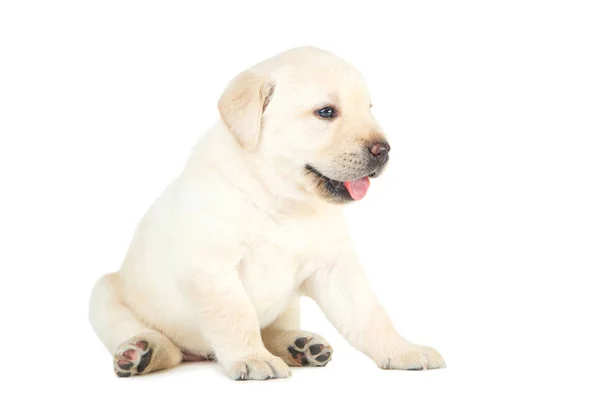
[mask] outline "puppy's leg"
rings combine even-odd
[[[198,328],[204,338],[211,344],[216,358],[231,378],[238,380],[261,380],[275,378],[285,378],[291,375],[289,368],[282,359],[271,354],[265,347],[261,339],[259,323],[256,312],[247,296],[245,289],[236,272],[229,274],[206,274],[185,279],[186,284],[182,286],[182,292],[189,297],[192,310],[197,319]]]
[[[300,301],[299,297],[295,297],[291,302],[286,311],[282,314],[270,325],[262,331],[262,338],[266,348],[272,353],[280,357],[290,366],[324,366],[330,361],[333,350],[327,341],[317,334],[300,330]]]
[[[90,304],[90,320],[96,333],[113,356],[113,365],[116,374],[121,377],[127,377],[140,374],[146,374],[153,371],[169,368],[178,365],[182,360],[182,352],[166,336],[143,325],[122,301],[122,286],[118,273],[103,276],[93,288]]]
[[[387,315],[376,299],[358,262],[352,251],[349,249],[343,253],[345,259],[337,264],[325,269],[319,270],[303,284],[303,291],[317,302],[328,318],[348,342],[374,360],[380,368],[414,370],[441,368],[445,366],[444,360],[437,351],[429,347],[419,346],[409,342],[398,334],[393,327]]]

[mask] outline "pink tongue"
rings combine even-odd
[[[368,177],[364,177],[353,181],[348,181],[344,182],[344,185],[350,194],[351,197],[355,200],[360,200],[365,197],[369,187],[370,181]]]

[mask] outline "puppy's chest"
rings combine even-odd
[[[282,312],[283,312],[298,289],[300,285],[312,271],[315,265],[314,258],[314,235],[310,235],[310,231],[300,226],[270,226],[266,225],[260,232],[252,236],[248,242],[248,252],[242,263],[240,270],[240,276],[250,299],[258,315],[261,326],[266,326]]]

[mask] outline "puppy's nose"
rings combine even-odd
[[[389,153],[390,149],[390,145],[386,142],[379,142],[381,143],[376,143],[371,146],[370,149],[371,154],[376,158],[380,158],[384,157]]]

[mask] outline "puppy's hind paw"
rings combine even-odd
[[[152,360],[153,350],[147,340],[133,338],[132,340],[121,345],[114,356],[114,362],[113,364],[115,372],[119,377],[128,377],[144,373],[148,366]]]
[[[292,344],[287,349],[290,355],[291,365],[298,366],[306,366],[321,367],[326,365],[331,359],[333,349],[326,340],[315,334],[314,334],[297,337]]]

